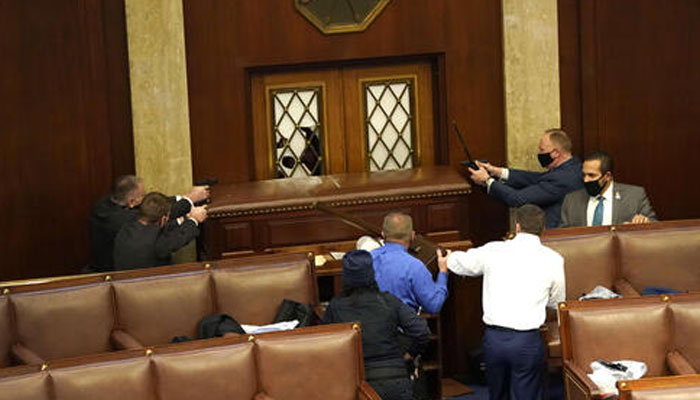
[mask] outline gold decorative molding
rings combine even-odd
[[[463,189],[459,190],[417,194],[396,195],[383,197],[346,200],[328,201],[327,205],[331,207],[338,207],[395,202],[443,197],[467,195],[471,193],[471,189]],[[314,203],[278,207],[271,207],[257,208],[245,210],[223,211],[210,211],[208,214],[210,218],[233,217],[255,215],[259,215],[300,211],[311,210],[315,209]]]
[[[391,0],[294,0],[295,9],[324,34],[334,34],[364,31],[376,18]]]

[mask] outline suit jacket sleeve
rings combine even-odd
[[[642,198],[640,202],[639,208],[637,212],[639,214],[641,214],[647,217],[652,221],[657,221],[657,216],[651,205],[645,190],[646,189],[642,188]]]
[[[491,186],[489,190],[489,194],[501,200],[511,207],[519,207],[526,204],[534,204],[541,207],[558,202],[562,199],[569,190],[568,185],[555,173],[551,173],[544,176],[534,183],[520,189],[495,181]]]
[[[172,220],[169,222],[159,235],[156,241],[155,249],[157,257],[162,258],[168,257],[173,253],[186,245],[199,234],[199,230],[195,223],[188,219],[178,226],[176,222]]]
[[[189,200],[183,197],[172,205],[170,219],[176,219],[182,217],[188,214],[191,210],[191,204]]]
[[[574,202],[573,192],[565,196],[562,206],[561,210],[561,214],[560,223],[559,227],[568,227],[575,226],[573,222]]]
[[[509,176],[505,184],[515,189],[521,189],[528,186],[536,183],[537,181],[543,174],[542,172],[535,172],[516,169],[509,169]]]

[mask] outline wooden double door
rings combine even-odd
[[[374,66],[344,66],[289,72],[255,72],[251,78],[251,90],[255,161],[255,176],[257,180],[276,178],[311,176],[349,172],[378,171],[435,165],[432,66],[429,60],[411,63]]]

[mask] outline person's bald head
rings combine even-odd
[[[382,228],[382,232],[385,240],[389,241],[398,242],[408,245],[413,238],[413,227],[412,218],[408,215],[402,213],[394,212],[385,216]]]

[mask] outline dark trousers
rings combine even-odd
[[[486,374],[488,383],[490,400],[543,400],[543,381],[542,377],[544,366],[544,344],[538,330],[524,332],[501,328],[487,327],[484,336],[484,358],[486,365]]]
[[[385,379],[373,380],[369,380],[368,383],[377,393],[383,400],[412,400],[412,385],[410,380],[406,377],[402,378]]]

